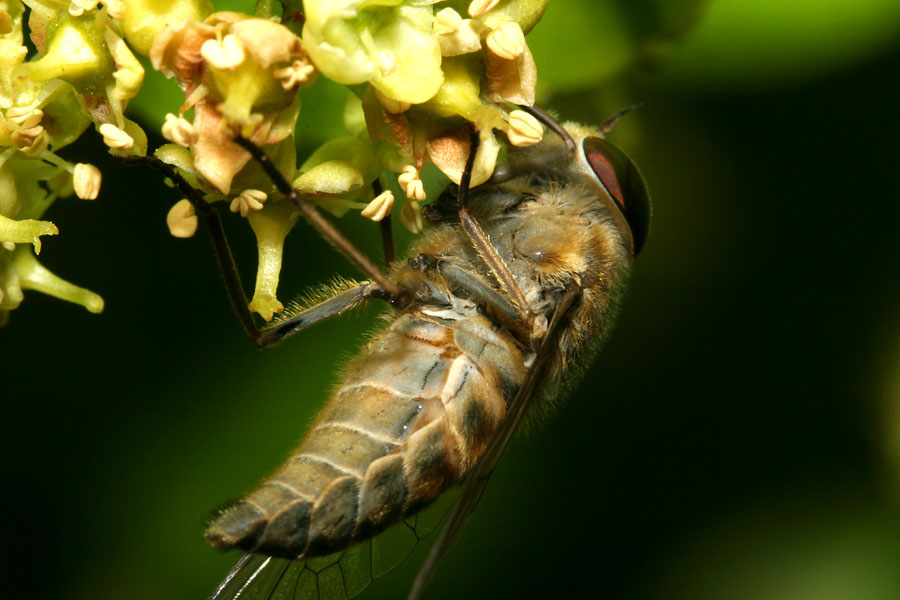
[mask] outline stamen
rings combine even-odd
[[[227,34],[221,41],[214,39],[207,40],[201,47],[201,55],[208,64],[216,69],[228,71],[237,69],[246,60],[246,55],[243,44],[239,38],[233,34]]]
[[[71,0],[68,8],[68,12],[72,17],[81,17],[85,12],[93,10],[98,6],[100,0]]]
[[[104,143],[112,149],[124,150],[129,149],[133,146],[134,142],[133,138],[120,128],[110,123],[105,123],[99,126],[99,131],[103,138]]]
[[[399,219],[402,225],[413,234],[419,234],[423,229],[423,223],[421,209],[421,205],[414,202],[405,202],[401,208],[399,215]]]
[[[426,196],[423,184],[415,167],[411,165],[406,165],[398,178],[398,182],[408,198],[417,202],[421,202],[425,200]]]
[[[162,133],[165,138],[183,147],[187,148],[197,143],[199,139],[199,135],[191,123],[182,117],[178,117],[170,112],[165,115],[165,122],[162,128]]]
[[[171,234],[177,238],[191,238],[195,233],[198,226],[198,219],[193,205],[186,199],[182,199],[171,208],[167,215],[166,221]]]
[[[506,22],[489,33],[486,39],[486,45],[497,56],[507,60],[512,60],[517,58],[524,53],[526,46],[525,37],[520,25],[515,22]]]
[[[458,30],[463,20],[460,14],[452,8],[444,8],[436,13],[433,28],[434,33],[438,35],[446,35],[454,33]]]
[[[110,17],[114,19],[120,20],[123,18],[126,11],[126,6],[124,0],[104,0],[104,4]]]
[[[284,90],[289,90],[299,85],[308,81],[311,76],[315,73],[315,66],[306,58],[301,58],[293,61],[291,66],[278,69],[274,71],[274,76],[281,80],[281,85]]]
[[[247,217],[250,212],[261,210],[267,198],[267,194],[261,190],[251,189],[244,189],[240,195],[232,200],[230,207],[231,212],[236,212],[240,211],[242,217]]]
[[[389,97],[383,94],[380,90],[376,89],[375,94],[376,98],[385,110],[387,112],[391,114],[399,114],[407,110],[411,105],[410,103],[402,102]]]
[[[469,15],[474,18],[480,17],[495,7],[499,2],[499,0],[474,0],[469,4],[468,11]]]
[[[75,165],[73,173],[73,185],[75,193],[78,198],[86,200],[93,200],[97,198],[101,187],[102,175],[98,168],[91,164],[87,163],[79,163]]]
[[[394,196],[390,190],[385,190],[371,201],[361,212],[362,216],[376,222],[380,221],[389,215],[394,203]]]
[[[521,110],[514,110],[509,114],[508,121],[509,127],[507,132],[507,136],[511,144],[518,147],[525,147],[534,145],[541,141],[543,134],[543,129],[539,121],[533,115]]]
[[[6,113],[6,120],[21,128],[28,129],[36,126],[41,123],[44,114],[41,109],[29,107],[10,107]]]

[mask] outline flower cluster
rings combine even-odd
[[[23,32],[25,6],[18,0],[1,0],[0,5],[0,245],[0,323],[23,301],[23,290],[33,289],[82,305],[93,313],[103,311],[103,300],[98,295],[63,280],[44,268],[36,259],[41,247],[41,236],[58,234],[57,226],[40,218],[56,199],[74,195],[89,201],[98,197],[101,178],[99,170],[90,164],[72,164],[59,156],[58,151],[75,140],[92,122],[112,152],[119,154],[143,154],[146,150],[146,136],[137,125],[124,117],[124,108],[140,88],[145,72],[123,40],[114,20],[123,3],[111,2],[101,8],[96,1],[78,0],[63,8],[56,2],[28,1],[30,38],[38,53],[29,60]]]
[[[40,250],[40,236],[57,234],[56,226],[39,218],[55,198],[74,194],[86,200],[98,197],[101,173],[92,165],[68,163],[55,153],[93,124],[114,156],[146,155],[147,135],[123,114],[127,103],[141,88],[144,71],[132,52],[142,55],[183,90],[185,100],[176,114],[167,114],[161,133],[170,142],[152,152],[156,158],[174,166],[209,202],[221,202],[248,221],[258,240],[259,264],[251,308],[268,320],[283,308],[276,295],[285,239],[299,215],[233,138],[238,134],[261,146],[280,171],[305,198],[338,217],[354,209],[375,222],[391,216],[395,194],[384,190],[394,175],[403,199],[398,220],[414,233],[422,228],[421,203],[427,199],[421,168],[432,163],[450,179],[459,183],[474,129],[480,138],[472,180],[475,186],[491,177],[504,139],[513,146],[527,146],[541,141],[542,126],[516,105],[533,105],[537,70],[524,37],[541,17],[548,0],[312,0],[284,2],[284,19],[261,14],[270,3],[259,3],[256,16],[216,11],[210,0],[23,0],[31,10],[28,27],[37,55],[29,57],[23,41],[23,4],[18,0],[0,0],[0,305],[0,317],[20,303],[23,289],[37,289],[100,311],[102,299],[46,273],[33,257]],[[352,93],[345,112],[345,135],[326,142],[297,166],[294,132],[301,110],[299,89],[313,85],[319,75],[348,86]],[[193,206],[184,199],[173,206],[166,220],[174,237],[190,237],[198,228]]]

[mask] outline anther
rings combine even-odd
[[[96,9],[99,3],[99,0],[71,0],[68,9],[69,14],[74,17],[80,17],[86,12]]]
[[[469,4],[468,11],[469,15],[474,18],[480,17],[495,7],[499,2],[499,0],[474,0]]]
[[[435,13],[434,20],[433,30],[436,35],[446,35],[454,33],[458,30],[461,25],[463,20],[460,14],[452,8],[445,8]]]
[[[267,198],[267,194],[261,190],[251,189],[244,189],[240,195],[232,200],[230,207],[231,212],[236,212],[240,211],[241,216],[246,217],[251,212],[261,210]]]
[[[423,230],[423,225],[421,213],[421,208],[419,204],[414,202],[405,202],[401,208],[399,215],[399,220],[404,227],[412,233],[417,234]]]
[[[539,121],[533,115],[521,110],[514,110],[509,115],[508,120],[509,128],[507,132],[507,136],[511,144],[518,147],[525,147],[534,145],[541,141],[543,134],[543,129]]]
[[[501,58],[508,60],[516,59],[524,53],[526,46],[525,37],[520,25],[515,22],[506,22],[489,33],[486,39],[486,45],[494,54]]]
[[[165,122],[162,127],[162,133],[165,138],[183,147],[189,147],[198,141],[199,135],[192,124],[183,117],[178,117],[171,113],[165,114]]]
[[[93,200],[97,198],[101,187],[102,175],[98,168],[88,163],[79,163],[75,165],[73,173],[73,185],[75,193],[78,198],[86,200]]]
[[[126,6],[124,0],[104,0],[104,4],[110,17],[119,20],[123,18],[126,11]]]
[[[239,38],[232,34],[227,34],[221,41],[214,39],[207,40],[201,47],[201,55],[208,64],[216,69],[228,71],[237,69],[245,60],[246,56],[243,44]]]
[[[41,123],[44,114],[43,111],[37,108],[25,107],[10,107],[6,113],[6,119],[20,128],[26,129],[34,127]]]
[[[186,199],[182,199],[171,208],[167,215],[166,222],[172,236],[179,238],[191,238],[195,233],[198,226],[198,219],[193,205]]]
[[[315,68],[307,58],[294,60],[291,66],[278,69],[274,71],[274,76],[279,79],[284,90],[289,90],[299,85],[308,81],[310,77],[314,74]]]
[[[110,123],[105,123],[99,126],[99,131],[103,138],[104,143],[109,147],[113,149],[124,150],[129,149],[133,146],[134,142],[133,138],[120,128]]]
[[[386,190],[377,196],[362,210],[361,215],[374,221],[379,222],[389,215],[394,203],[394,196],[390,190]]]
[[[398,178],[398,183],[403,190],[408,198],[417,202],[421,202],[425,200],[426,196],[423,183],[419,177],[417,169],[411,165],[406,165]]]

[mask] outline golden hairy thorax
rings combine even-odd
[[[347,368],[343,379],[300,446],[277,472],[212,524],[207,535],[218,545],[290,558],[328,554],[371,536],[423,507],[465,476],[492,439],[526,376],[533,331],[523,330],[511,316],[499,286],[452,215],[452,193],[438,200],[426,214],[435,224],[392,271],[391,278],[413,293],[415,300],[390,320]],[[613,309],[618,281],[626,275],[630,254],[594,180],[576,160],[567,165],[549,164],[546,171],[523,173],[504,182],[473,189],[469,205],[521,289],[537,323],[547,323],[566,289],[577,284],[582,290],[579,305],[571,310],[537,392],[545,405],[556,399],[558,383],[591,355],[590,349],[602,337],[606,315]]]

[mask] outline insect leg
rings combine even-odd
[[[379,223],[384,256],[386,266],[390,266],[393,262],[395,258],[395,250],[392,227],[392,221],[389,212]],[[382,193],[383,189],[380,181],[377,178],[372,185],[374,194],[376,197]]]
[[[295,190],[261,149],[251,141],[240,136],[235,136],[233,141],[249,152],[260,165],[281,193],[290,200],[320,233],[337,246],[348,258],[352,262],[388,294],[390,302],[396,306],[405,306],[410,300],[410,293],[392,281],[361,251],[313,206]]]
[[[475,157],[479,142],[478,134],[473,130],[471,138],[470,150],[460,182],[458,197],[459,217],[462,226],[479,255],[489,268],[501,286],[508,294],[518,313],[521,322],[530,328],[534,320],[534,316],[526,301],[524,294],[501,257],[494,247],[489,238],[477,222],[468,207],[468,194]]]
[[[178,191],[191,203],[197,213],[205,219],[217,261],[218,268],[226,289],[226,293],[244,331],[254,342],[258,340],[260,333],[249,307],[249,303],[241,281],[239,272],[229,245],[218,211],[204,199],[201,193],[187,182],[172,165],[148,155],[148,156],[121,159],[130,162],[145,162],[160,171],[173,182]]]
[[[532,362],[523,384],[509,405],[505,416],[495,436],[464,481],[457,503],[419,571],[408,596],[408,600],[419,599],[439,563],[458,538],[481,496],[498,461],[536,395],[536,390],[554,348],[558,343],[561,324],[580,296],[581,288],[574,281],[563,295],[554,313],[540,347],[532,356]]]
[[[338,315],[357,306],[367,300],[375,298],[387,299],[387,294],[378,286],[371,282],[365,282],[338,293],[332,297],[294,315],[279,321],[261,330],[256,340],[258,346],[265,347],[279,342],[305,328]]]
[[[479,277],[449,262],[442,261],[437,264],[437,269],[451,282],[460,288],[467,291],[496,310],[505,322],[521,324],[517,308],[507,299]]]

